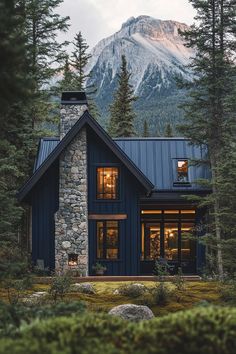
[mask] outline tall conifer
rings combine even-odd
[[[114,100],[110,107],[110,121],[108,130],[111,136],[122,137],[129,137],[135,135],[134,125],[135,113],[133,109],[133,103],[138,98],[134,96],[134,92],[132,87],[129,82],[131,74],[128,72],[126,59],[124,55],[122,55],[122,61],[118,78],[118,87],[114,95]]]
[[[182,33],[188,46],[195,48],[196,54],[192,62],[191,67],[195,76],[192,82],[185,85],[189,90],[189,98],[183,106],[186,114],[185,124],[181,128],[182,133],[194,143],[199,145],[207,144],[209,153],[209,160],[212,174],[211,185],[213,194],[208,196],[204,203],[212,206],[210,213],[212,222],[210,226],[210,238],[214,240],[216,249],[216,262],[219,275],[222,279],[224,273],[223,264],[223,246],[225,236],[223,218],[223,214],[224,206],[222,198],[222,185],[223,181],[222,168],[225,162],[227,146],[230,145],[230,149],[234,149],[236,143],[233,143],[235,131],[235,109],[231,94],[235,86],[235,65],[233,62],[234,52],[236,42],[235,38],[236,30],[236,3],[232,0],[189,0],[197,11],[196,22],[188,31]]]

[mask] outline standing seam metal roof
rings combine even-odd
[[[114,140],[117,144],[135,164],[153,184],[157,190],[170,190],[174,191],[185,190],[201,190],[202,188],[193,183],[200,178],[209,178],[210,174],[209,169],[205,166],[189,166],[189,178],[192,185],[188,187],[184,186],[177,186],[173,184],[175,180],[176,163],[178,159],[187,159],[191,160],[204,158],[206,155],[206,148],[202,148],[192,145],[190,145],[187,139],[177,137],[175,138],[118,138]],[[39,146],[38,155],[35,163],[35,167],[34,171],[36,171],[39,167],[59,143],[59,138],[41,138]]]

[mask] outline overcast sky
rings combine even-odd
[[[148,15],[158,19],[169,20],[174,20],[188,24],[193,23],[194,10],[187,0],[64,0],[64,2],[59,9],[59,13],[64,16],[68,15],[71,19],[71,26],[66,36],[59,36],[62,39],[72,40],[76,32],[81,31],[91,49],[100,40],[110,35],[119,30],[121,26],[128,18],[132,16],[136,17],[142,15]]]

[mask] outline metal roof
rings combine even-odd
[[[128,169],[132,173],[148,192],[150,192],[153,190],[154,186],[146,176],[142,172],[124,152],[112,139],[106,132],[90,114],[87,109],[74,125],[63,138],[63,139],[59,141],[55,148],[51,151],[44,161],[40,164],[36,163],[35,165],[39,167],[34,171],[34,173],[22,187],[19,191],[17,195],[19,201],[23,201],[27,196],[34,186],[40,179],[52,164],[58,159],[60,155],[72,141],[78,133],[84,126],[88,126],[95,131],[98,136],[115,155]],[[40,152],[41,148],[39,147],[38,155],[40,156]],[[48,151],[48,148],[42,148],[42,150]],[[44,145],[43,140],[41,145]]]
[[[157,190],[169,190],[173,191],[190,190],[201,190],[202,188],[193,182],[203,178],[207,179],[210,175],[209,170],[206,166],[201,165],[197,166],[189,166],[189,179],[191,183],[189,186],[183,185],[175,185],[176,160],[181,159],[186,159],[191,160],[204,158],[206,155],[206,148],[201,148],[190,144],[188,139],[178,137],[172,138],[161,138],[118,138],[114,140],[117,144],[127,155],[132,161],[154,185]],[[59,142],[59,138],[43,138],[40,142],[37,160],[36,159],[35,169],[37,169],[54,149]]]

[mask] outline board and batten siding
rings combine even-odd
[[[139,274],[140,253],[140,224],[139,201],[140,193],[144,192],[143,188],[127,169],[96,135],[93,131],[88,130],[88,183],[89,215],[94,214],[127,214],[127,219],[119,221],[120,229],[120,238],[119,242],[120,246],[120,255],[119,260],[115,260],[111,261],[107,260],[97,260],[104,264],[107,268],[106,275],[135,275]],[[108,201],[96,200],[96,168],[100,166],[110,166],[118,166],[120,173],[120,181],[119,200],[115,201]],[[92,267],[96,262],[96,220],[89,220],[89,269],[91,275],[92,273]]]
[[[55,226],[54,215],[58,208],[59,195],[58,170],[59,168],[57,160],[43,176],[33,189],[31,195],[32,217],[32,260],[35,265],[37,264],[37,260],[44,260],[44,267],[54,271],[55,265]]]

